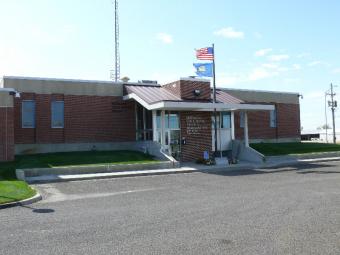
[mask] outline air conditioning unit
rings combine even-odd
[[[157,84],[159,83],[155,80],[138,80],[138,83],[151,84]]]

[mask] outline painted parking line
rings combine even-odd
[[[144,189],[130,190],[114,192],[100,193],[77,194],[67,194],[63,193],[54,187],[50,187],[46,189],[43,190],[47,193],[45,199],[43,195],[43,201],[42,199],[41,203],[53,203],[65,201],[69,201],[87,199],[99,198],[108,197],[127,194],[152,191],[156,190],[160,190],[162,188],[154,188]]]

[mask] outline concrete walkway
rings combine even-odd
[[[36,183],[59,182],[72,181],[96,179],[142,176],[157,175],[172,174],[196,172],[219,171],[231,171],[260,168],[279,167],[303,163],[309,163],[327,161],[340,161],[340,156],[332,154],[327,154],[323,153],[318,156],[314,154],[314,158],[311,158],[309,154],[302,156],[296,156],[268,157],[267,161],[260,164],[256,164],[249,162],[241,162],[237,164],[224,166],[220,165],[211,165],[211,166],[192,163],[183,163],[180,168],[159,169],[147,170],[127,171],[104,173],[82,174],[54,175],[46,175],[31,177],[26,177],[26,181],[29,183]]]

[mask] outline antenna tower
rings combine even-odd
[[[114,81],[117,82],[119,81],[120,77],[120,63],[119,44],[119,26],[118,7],[118,0],[114,0],[113,5],[114,3],[115,17],[115,58],[114,77]]]

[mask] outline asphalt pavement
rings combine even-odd
[[[42,201],[31,205],[0,210],[0,254],[97,254],[262,254],[340,254],[340,162],[321,162],[301,164],[288,167],[223,172],[195,173],[137,177],[57,183],[35,185],[43,197]]]

